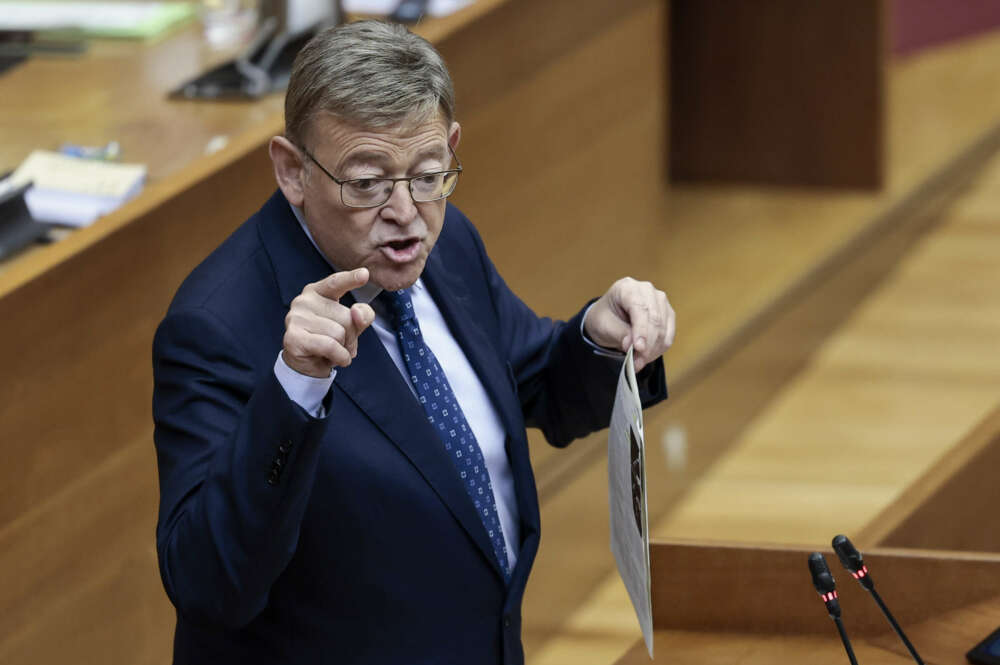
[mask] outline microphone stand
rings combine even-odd
[[[840,607],[834,579],[823,555],[819,552],[813,552],[809,557],[808,563],[814,586],[824,603],[829,615],[835,623],[851,665],[858,665],[852,646],[848,637],[841,618],[842,611]]]
[[[839,633],[844,646],[845,650],[852,665],[858,665],[852,646],[849,640],[841,618],[838,616],[831,615],[834,621]]]
[[[878,605],[883,614],[889,622],[891,626],[908,650],[915,661],[919,665],[925,665],[915,648],[903,631],[877,592],[872,584],[871,588],[866,587]]]
[[[870,593],[895,632],[909,651],[910,655],[918,665],[926,665],[875,589],[873,581],[861,554],[846,536],[841,534],[833,538],[832,545],[845,569]]]

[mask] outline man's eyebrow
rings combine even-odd
[[[445,160],[447,156],[446,149],[439,146],[438,147],[434,147],[423,150],[417,154],[416,159],[417,162],[427,159],[433,159],[435,158]]]
[[[387,156],[383,153],[371,151],[363,151],[351,155],[345,159],[341,166],[343,170],[354,166],[374,164],[374,165],[383,166],[389,161]]]
[[[391,159],[385,153],[374,151],[364,151],[350,154],[339,167],[344,170],[357,166],[372,165],[380,167],[386,167],[390,166]],[[447,161],[447,153],[446,149],[439,146],[426,148],[416,154],[413,163],[416,164],[427,159],[438,159],[443,161]]]

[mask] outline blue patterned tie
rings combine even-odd
[[[423,340],[415,315],[410,295],[406,290],[384,291],[380,297],[388,303],[390,311],[394,314],[393,323],[410,379],[429,422],[434,426],[451,457],[486,530],[504,575],[509,576],[507,553],[489,474],[481,449],[435,356]]]

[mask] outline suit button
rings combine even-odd
[[[287,455],[290,451],[292,447],[292,442],[287,440],[279,445],[278,449],[280,454]]]
[[[511,626],[511,620],[509,616],[505,616],[503,622],[505,627],[508,628]]]

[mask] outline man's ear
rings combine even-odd
[[[453,151],[457,150],[461,135],[461,129],[460,125],[457,121],[453,121],[449,129],[448,136],[448,141],[449,145]]]
[[[269,152],[278,186],[289,203],[299,208],[303,207],[305,178],[304,167],[300,153],[290,141],[283,136],[275,136],[269,142]]]

